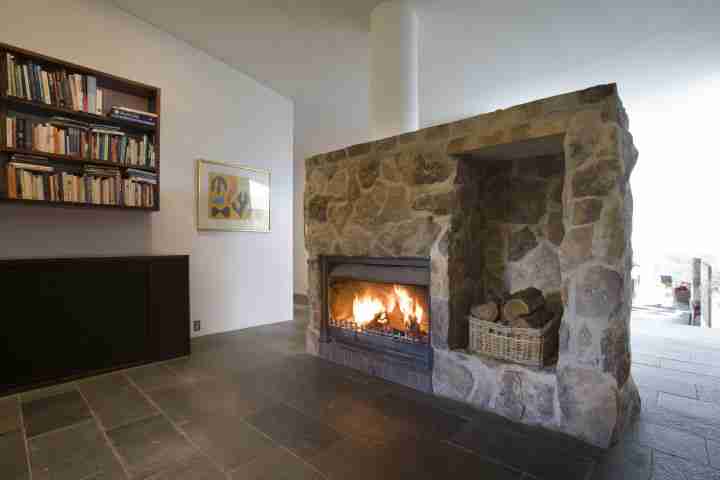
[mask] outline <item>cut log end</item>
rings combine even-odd
[[[484,304],[478,305],[471,309],[471,314],[475,317],[481,320],[490,322],[494,322],[498,320],[499,314],[499,309],[497,303],[493,302],[489,302]]]

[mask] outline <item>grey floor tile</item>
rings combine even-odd
[[[270,400],[255,389],[244,388],[235,382],[217,378],[212,378],[154,390],[148,393],[155,403],[176,422],[181,424],[191,420],[196,417],[204,417],[208,415],[221,415],[245,417],[270,404]]]
[[[632,434],[635,441],[642,445],[651,447],[662,452],[681,457],[696,463],[707,464],[709,463],[706,447],[705,439],[685,432],[640,421],[634,425]]]
[[[107,430],[112,429],[139,419],[155,415],[157,411],[127,379],[123,374],[113,374],[94,378],[80,383],[79,388],[92,409],[98,416],[103,427]]]
[[[113,454],[104,437],[94,421],[87,421],[72,427],[52,432],[30,440],[29,445],[33,480],[73,480],[90,478],[95,479],[120,480],[125,479],[125,475],[120,464]]]
[[[356,438],[346,438],[308,460],[312,464],[329,479],[356,480],[382,478],[393,479],[402,478],[401,462],[406,461],[403,459],[393,458],[388,444],[379,442]]]
[[[665,371],[658,368],[650,367],[643,365],[633,364],[632,369],[632,374],[635,381],[639,388],[644,388],[690,397],[697,397],[697,392],[694,381],[689,381],[683,373],[683,380],[679,380],[677,377],[663,375]]]
[[[658,407],[682,413],[686,415],[709,420],[720,420],[720,406],[713,403],[682,397],[660,392],[658,399]]]
[[[643,404],[639,417],[641,421],[685,432],[705,438],[720,441],[720,419],[714,420],[705,420],[684,414],[684,413],[652,406],[648,404]]]
[[[53,396],[41,397],[22,404],[22,408],[27,436],[31,437],[57,429],[69,426],[83,421],[91,417],[90,411],[80,393],[76,390],[71,390]]]
[[[695,463],[679,457],[665,454],[659,452],[655,452],[654,459],[652,480],[720,480],[720,470],[716,470],[706,465]]]
[[[634,378],[646,379],[647,378],[664,382],[680,384],[714,386],[720,388],[720,378],[700,374],[665,368],[657,368],[644,365],[634,364],[632,367],[632,373]],[[676,393],[661,389],[657,389],[671,393]]]
[[[21,431],[17,430],[0,435],[0,478],[4,480],[25,480],[29,478],[29,469],[28,465],[24,439]]]
[[[604,456],[599,460],[593,471],[592,480],[614,480],[618,479],[631,480],[648,480],[652,473],[652,449],[639,445],[629,441],[624,441],[614,447]]]
[[[720,366],[716,366],[704,364],[667,359],[662,359],[660,363],[660,368],[680,371],[700,375],[720,377]]]
[[[193,443],[216,462],[228,470],[232,470],[249,462],[275,449],[275,444],[263,434],[238,417],[231,417],[222,415],[195,418],[181,427],[187,433]]]
[[[4,398],[0,399],[0,435],[14,431],[21,429],[20,408],[18,398],[14,396]]]
[[[720,387],[717,388],[699,385],[696,386],[698,394],[698,398],[703,401],[707,402],[711,402],[717,405],[720,405]]]
[[[595,461],[579,452],[573,454],[572,450],[545,442],[540,436],[518,434],[514,429],[487,424],[481,421],[474,421],[464,427],[462,431],[451,438],[452,443],[476,453],[481,457],[513,468],[519,471],[526,472],[541,478],[562,479],[569,478],[585,478],[592,470]]]
[[[694,348],[696,349],[691,349],[691,361],[698,363],[716,366],[716,367],[720,367],[720,350],[705,350]]]
[[[713,467],[720,470],[720,442],[708,440],[707,444],[709,457],[710,457],[710,462]]]
[[[156,389],[176,385],[180,383],[182,379],[164,364],[152,364],[125,371],[124,373],[142,390],[147,392]]]
[[[197,454],[197,450],[181,435],[174,428],[163,416],[156,416],[131,423],[108,432],[109,438],[125,462],[133,478],[141,478],[162,472],[174,467],[177,463],[185,461]]]
[[[175,463],[171,467],[160,473],[148,477],[147,480],[226,480],[225,474],[207,458],[201,455],[197,455],[187,460]]]
[[[257,458],[233,471],[231,475],[231,480],[323,480],[323,476],[312,466],[293,454],[282,448],[276,447],[266,455]]]
[[[655,367],[660,367],[660,358],[654,355],[644,353],[640,353],[632,352],[632,364],[641,364],[650,366]]]
[[[77,382],[68,382],[61,384],[52,386],[28,391],[20,394],[21,403],[25,403],[44,398],[60,394],[77,390]]]
[[[342,439],[340,434],[326,425],[305,415],[296,409],[282,405],[275,406],[265,409],[248,418],[249,423],[281,445],[291,450],[303,458],[308,458],[317,454]]]

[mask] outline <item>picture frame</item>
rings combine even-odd
[[[253,168],[230,163],[198,159],[196,165],[197,188],[196,197],[196,223],[198,231],[221,231],[270,232],[270,212],[271,176],[269,170]]]

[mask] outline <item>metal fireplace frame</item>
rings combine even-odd
[[[340,256],[319,256],[321,283],[321,318],[320,341],[324,343],[337,342],[351,349],[357,349],[385,356],[389,360],[412,366],[420,370],[431,371],[433,363],[432,332],[432,315],[430,275],[430,259],[419,257],[362,257]],[[428,342],[423,344],[413,344],[397,341],[387,337],[381,337],[357,332],[353,332],[329,325],[329,314],[328,289],[332,270],[337,266],[346,264],[371,266],[416,268],[424,270],[427,274],[427,281],[414,284],[426,287],[429,321]],[[386,283],[381,280],[369,278],[363,280]]]

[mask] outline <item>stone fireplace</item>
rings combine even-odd
[[[629,177],[638,156],[615,85],[603,85],[312,157],[306,161],[305,234],[309,259],[309,293],[312,317],[307,333],[307,349],[311,353],[411,387],[499,413],[511,419],[568,433],[603,448],[615,441],[641,405],[630,371],[629,337],[632,204]],[[492,359],[468,351],[468,314],[472,306],[530,286],[541,289],[548,303],[563,311],[557,357],[548,367],[535,368]]]

